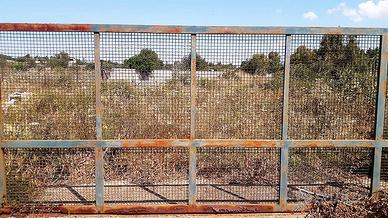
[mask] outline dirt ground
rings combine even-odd
[[[239,218],[243,217],[252,218],[300,218],[305,217],[305,214],[299,213],[292,214],[284,213],[259,213],[257,214],[218,214],[219,215],[211,214],[207,215],[199,214],[183,215],[185,214],[177,215],[134,215],[130,216],[126,215],[71,215],[65,216],[63,217],[70,218],[95,218],[99,217],[118,218],[124,217],[139,218],[221,218],[219,217],[226,218]],[[34,215],[32,216],[27,216],[30,217],[42,217],[42,215]],[[59,217],[55,215],[47,216],[43,215],[43,217]]]

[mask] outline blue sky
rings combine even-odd
[[[2,0],[0,10],[0,22],[28,22],[51,23],[98,23],[121,24],[161,24],[184,25],[233,25],[256,26],[349,26],[372,27],[388,27],[388,0],[351,0],[347,1],[331,0],[300,0],[288,1],[268,0],[264,1],[246,0],[223,1],[219,0],[180,0],[125,0],[33,0]]]

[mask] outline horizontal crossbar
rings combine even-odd
[[[187,139],[133,139],[129,140],[2,140],[0,143],[0,147],[9,148],[56,148],[79,147],[136,147],[140,148],[149,147],[188,147],[192,146],[197,147],[262,147],[283,147],[287,141],[288,147],[354,147],[388,147],[388,140],[322,140],[259,140],[227,139],[197,139],[191,141]]]
[[[100,213],[113,214],[184,214],[216,213],[220,214],[231,213],[248,213],[271,212],[302,212],[307,211],[310,207],[303,204],[289,204],[284,208],[277,204],[255,204],[233,205],[196,205],[176,204],[174,205],[116,205],[105,205]],[[71,214],[94,214],[99,213],[95,205],[73,205],[69,206],[58,206],[53,209],[62,213]],[[10,213],[12,208],[4,207],[0,209],[4,213]]]
[[[339,27],[260,27],[238,26],[185,26],[163,25],[128,25],[106,24],[48,24],[26,23],[0,23],[0,31],[32,31],[55,32],[122,32],[160,33],[174,33],[197,34],[340,34],[363,35],[382,35],[388,33],[388,28],[361,28]]]

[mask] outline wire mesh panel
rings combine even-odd
[[[105,196],[105,202],[115,204],[160,204],[183,203],[188,202],[188,149],[184,148],[108,148],[104,151],[105,169],[105,184],[104,188]]]
[[[388,115],[387,117],[388,113],[388,95],[386,95],[385,103],[384,120],[384,124],[383,139],[388,139]],[[387,91],[388,89],[388,83],[386,84],[387,86]],[[388,70],[388,65],[387,68]]]
[[[4,115],[4,139],[94,139],[95,134],[94,79],[94,65],[93,61],[94,45],[92,33],[66,32],[0,32],[0,65],[2,96],[1,104]]]
[[[198,117],[197,134],[198,138],[242,138],[276,139],[280,138],[283,75],[284,67],[285,35],[206,35],[200,34],[197,38],[197,91]]]
[[[384,147],[385,148],[382,148],[381,168],[381,182],[382,188],[388,188],[388,148]]]
[[[377,78],[379,68],[380,36],[319,35],[294,35],[292,41],[291,52],[290,98],[290,110],[289,114],[290,120],[290,138],[295,139],[368,139],[373,137],[374,133]]]
[[[36,210],[40,208],[46,207],[50,212],[54,212],[55,207],[60,205],[77,204],[95,204],[95,160],[93,148],[73,148],[69,149],[61,148],[28,148],[8,149],[5,149],[7,196],[7,203],[15,209],[28,210]]]
[[[202,204],[223,203],[234,203],[242,204],[253,203],[274,202],[278,200],[279,191],[280,149],[276,148],[199,148],[197,152],[198,156],[197,165],[197,189],[198,191],[197,202]]]
[[[312,197],[327,198],[331,198],[335,197],[343,201],[354,200],[365,197],[370,193],[373,155],[373,148],[291,148],[289,152],[289,173],[288,196],[291,201],[302,201],[311,202]]]
[[[188,138],[190,131],[190,62],[189,55],[191,46],[190,35],[186,34],[160,34],[138,33],[101,33],[101,57],[103,80],[102,101],[105,109],[103,124],[103,138],[108,139],[153,138]]]

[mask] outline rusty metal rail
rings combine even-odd
[[[381,166],[383,148],[388,147],[388,140],[384,140],[383,136],[384,132],[386,88],[387,84],[388,29],[375,28],[275,27],[210,27],[188,26],[158,26],[124,25],[59,24],[20,24],[2,23],[0,27],[0,33],[35,32],[43,33],[60,32],[84,32],[93,34],[94,50],[94,77],[93,86],[95,93],[95,137],[88,139],[32,139],[6,138],[4,132],[6,120],[4,116],[4,110],[1,110],[0,147],[0,202],[3,206],[2,211],[9,212],[11,208],[7,198],[7,183],[5,149],[53,149],[90,148],[94,149],[95,164],[95,175],[93,205],[58,205],[49,209],[66,213],[107,213],[130,214],[165,213],[229,213],[264,212],[283,212],[300,211],[308,209],[308,205],[288,201],[290,189],[289,173],[291,168],[300,162],[291,162],[290,151],[297,148],[307,148],[348,149],[352,148],[373,149],[373,159],[370,194],[381,189]],[[123,139],[107,139],[103,137],[104,131],[104,111],[108,110],[102,102],[102,94],[104,87],[104,82],[102,76],[102,61],[101,48],[103,33],[115,33],[174,34],[190,34],[190,40],[190,116],[190,130],[186,138],[146,139],[127,138]],[[293,49],[292,43],[300,43],[292,37],[295,35],[316,35],[379,36],[379,61],[375,105],[375,117],[373,138],[343,139],[322,138],[303,140],[290,136],[290,101],[292,90],[290,83],[292,79],[291,71]],[[200,39],[196,36],[205,34],[226,36],[233,35],[277,35],[284,36],[284,49],[282,85],[281,122],[279,137],[261,139],[217,138],[203,139],[198,137],[197,129],[201,111],[199,106],[198,88],[201,82],[197,75],[199,71],[197,64],[199,60],[198,52]],[[187,149],[188,153],[187,182],[187,200],[185,204],[180,203],[172,205],[163,204],[143,205],[108,204],[107,186],[121,185],[107,183],[106,179],[108,161],[105,155],[109,150],[114,148],[121,149],[140,149],[167,148],[178,148]],[[268,203],[259,202],[237,205],[232,203],[222,204],[207,204],[199,203],[200,182],[198,178],[199,166],[203,160],[199,158],[199,151],[203,148],[238,149],[253,149],[252,152],[259,152],[258,158],[266,158],[268,148],[275,153],[279,151],[280,159],[279,178],[276,184],[269,184],[276,186],[277,201]],[[218,189],[241,199],[245,199],[233,189],[227,190],[218,187]],[[4,98],[5,90],[2,80],[0,96]],[[119,150],[112,153],[112,158],[120,154]],[[147,191],[155,194],[155,190],[142,187]],[[0,104],[4,104],[6,99],[2,99]],[[17,45],[9,45],[9,49]],[[40,205],[34,208],[44,207]],[[215,157],[219,154],[214,152]],[[224,40],[221,36],[220,41]]]

